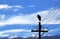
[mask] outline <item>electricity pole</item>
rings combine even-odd
[[[48,30],[44,30],[44,28],[42,31],[41,26],[42,28],[41,23],[41,16],[39,15],[37,15],[37,17],[39,21],[38,24],[39,22],[39,29],[37,30],[32,30],[32,32],[39,32],[39,39],[41,39],[41,32],[48,32]]]

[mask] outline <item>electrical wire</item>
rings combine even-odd
[[[49,12],[46,16],[42,21],[47,20],[47,18],[49,18],[51,16],[49,15],[53,13],[51,13],[54,9],[53,7],[53,9],[49,11]],[[58,0],[58,2],[53,6],[57,6],[57,3],[58,5],[60,0]]]
[[[53,19],[55,15],[56,15],[58,11],[56,12],[52,15],[50,17],[45,23],[45,24]],[[52,20],[52,22],[53,22],[53,21]]]
[[[57,23],[58,21],[57,20],[52,23]],[[58,12],[60,12],[60,9],[57,13],[56,11],[57,15],[56,13],[57,16]]]
[[[45,23],[45,24],[50,21],[52,17],[55,17],[53,16],[57,14],[53,12],[55,11],[51,12],[53,14],[49,14],[51,15],[47,17],[49,18]],[[57,8],[57,7],[56,6],[56,8]],[[60,1],[60,0],[59,0],[59,1]]]

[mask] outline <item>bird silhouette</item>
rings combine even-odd
[[[41,21],[41,16],[39,15],[37,15],[38,20]]]

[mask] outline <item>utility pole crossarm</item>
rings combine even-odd
[[[38,32],[40,31],[38,30],[33,30],[30,32]],[[41,30],[40,32],[48,32],[48,30]]]

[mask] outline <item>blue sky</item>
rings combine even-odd
[[[4,35],[4,36],[9,36],[10,35],[10,31],[12,33],[11,35],[13,35],[13,32],[15,32],[15,30],[18,32],[18,34],[21,33],[22,30],[24,32],[25,30],[27,30],[27,32],[24,33],[27,33],[26,35],[31,36],[31,35],[33,36],[36,35],[37,33],[32,33],[30,32],[31,29],[30,29],[30,27],[32,28],[33,27],[35,26],[36,29],[36,26],[39,26],[37,25],[38,24],[38,20],[37,17],[36,17],[38,14],[41,15],[42,18],[42,21],[41,22],[42,22],[42,24],[60,24],[60,3],[59,3],[60,1],[59,0],[0,0],[0,28],[1,29],[0,32],[1,33],[0,36],[3,36]],[[51,12],[50,14],[49,12]],[[15,28],[13,28],[15,26]],[[18,28],[17,26],[19,26]],[[21,28],[21,26],[23,27]],[[29,27],[27,27],[28,25]],[[17,34],[16,32],[15,34]],[[56,13],[57,13],[57,14]],[[46,17],[46,18],[45,18]],[[43,20],[44,19],[44,20]],[[16,26],[15,25],[16,25]],[[26,27],[25,26],[26,26]],[[16,28],[17,27],[17,28]],[[25,28],[24,27],[25,27]],[[19,28],[20,28],[20,29]],[[17,30],[18,30],[18,31]],[[28,31],[29,31],[29,32]],[[8,34],[7,34],[8,33]]]
[[[30,14],[35,12],[42,11],[42,10],[46,10],[52,8],[57,2],[56,0],[45,0],[45,1],[44,0],[16,0],[14,1],[14,0],[4,0],[2,1],[0,0],[0,4],[7,4],[8,6],[15,6],[15,5],[18,5],[25,8],[17,8],[18,10],[17,12],[13,12],[12,10],[16,9],[16,8],[9,9],[7,12],[4,9],[3,11],[0,11],[2,13],[4,11],[5,13],[4,14],[8,14],[9,12],[11,12],[10,15],[12,15],[12,13],[16,15],[18,11],[18,15],[19,13],[23,13],[23,14]],[[56,7],[56,6],[55,6]],[[7,13],[8,12],[8,13]],[[15,13],[16,13],[16,14]]]

